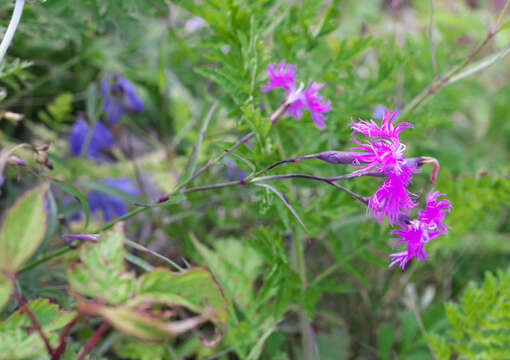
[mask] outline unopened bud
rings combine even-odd
[[[77,240],[87,242],[97,243],[99,236],[98,234],[63,234],[62,237],[73,240]]]
[[[352,164],[355,159],[353,152],[340,151],[328,150],[330,151],[325,151],[317,154],[309,155],[304,156],[304,158],[316,158],[325,161],[329,163],[338,164]]]
[[[9,156],[9,159],[8,157],[7,162],[11,165],[25,166],[27,165],[25,161],[22,160],[15,156]]]
[[[21,120],[25,117],[23,116],[25,115],[8,111],[7,111],[2,114],[2,117],[7,120],[16,122]]]

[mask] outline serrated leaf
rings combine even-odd
[[[33,253],[39,246],[42,240],[46,230],[46,213],[44,207],[45,194],[49,186],[48,182],[43,184],[27,192],[19,198],[8,212],[0,232],[0,271],[6,274],[14,274],[20,267]]]
[[[30,358],[34,356],[42,355],[46,354],[46,348],[40,336],[33,328],[30,319],[21,311],[16,311],[4,321],[0,323],[0,353],[3,359],[8,359],[13,360]],[[55,346],[58,342],[58,335],[57,331],[65,326],[76,314],[61,310],[58,305],[52,303],[47,299],[38,298],[29,302],[26,304],[37,319],[41,327],[52,345]]]
[[[101,316],[118,329],[141,340],[152,341],[161,341],[196,328],[207,321],[215,324],[216,335],[215,340],[219,340],[223,334],[228,315],[228,304],[219,285],[208,270],[204,268],[192,268],[183,272],[175,273],[163,268],[157,268],[138,278],[132,273],[126,271],[123,259],[126,254],[123,247],[124,235],[121,222],[101,235],[97,244],[89,243],[83,245],[80,251],[81,264],[72,267],[67,271],[73,295],[77,298],[78,308],[85,314]],[[183,318],[181,314],[174,310],[182,307],[194,314]],[[81,295],[89,296],[90,301]]]
[[[102,234],[97,244],[89,243],[83,245],[80,250],[80,254],[81,264],[71,268],[68,272],[68,279],[72,290],[88,296],[96,298],[114,305],[122,303],[126,301],[135,294],[138,287],[133,273],[126,272],[124,261],[124,253],[123,242],[124,236],[121,224]]]

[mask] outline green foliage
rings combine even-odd
[[[160,267],[138,278],[131,272],[126,271],[124,260],[125,251],[123,247],[124,235],[121,223],[102,235],[97,244],[85,244],[80,251],[81,264],[70,268],[68,274],[71,290],[77,299],[79,311],[87,314],[101,316],[118,329],[140,339],[148,341],[161,341],[196,328],[203,323],[210,321],[216,326],[216,342],[223,335],[225,323],[228,317],[227,303],[220,289],[209,272],[203,268],[192,268],[180,273],[173,273]],[[186,309],[197,315],[182,317],[178,308]],[[165,307],[170,307],[171,311],[164,311]],[[83,295],[93,299],[88,300]]]
[[[53,102],[48,105],[46,111],[39,111],[38,116],[44,123],[58,133],[61,127],[61,123],[68,121],[71,117],[73,96],[70,92],[66,92],[57,96]]]
[[[456,301],[470,280],[479,280],[485,271],[507,267],[510,204],[509,157],[510,147],[508,46],[510,34],[505,14],[501,29],[470,62],[441,88],[428,88],[465,60],[496,22],[497,14],[491,1],[435,1],[430,29],[430,2],[360,0],[143,0],[27,1],[20,24],[0,70],[0,176],[6,177],[0,189],[1,232],[16,233],[0,240],[0,320],[20,314],[19,304],[9,300],[14,287],[28,299],[47,297],[67,310],[88,313],[70,333],[64,359],[75,359],[103,320],[113,325],[97,342],[88,358],[175,359],[307,359],[311,348],[322,359],[372,358],[431,359],[429,343],[439,359],[502,356],[505,337],[490,326],[505,323],[500,276],[487,281],[498,289],[485,305],[471,286],[465,292],[470,299],[447,307],[452,329],[448,334],[443,301]],[[414,127],[401,133],[407,156],[433,156],[442,165],[435,188],[451,199],[454,208],[446,218],[450,232],[425,244],[431,261],[411,261],[404,270],[387,268],[391,227],[367,218],[365,205],[326,183],[302,179],[268,180],[257,187],[249,184],[205,188],[245,177],[297,173],[324,176],[344,175],[355,169],[349,165],[331,165],[312,158],[286,163],[259,175],[260,170],[282,159],[329,150],[346,150],[351,146],[349,120],[370,119],[378,103],[399,110]],[[320,93],[332,103],[324,131],[316,128],[307,110],[299,121],[285,114],[273,125],[269,117],[285,98],[281,88],[264,94],[259,87],[267,82],[267,64],[283,61],[299,66],[295,81],[325,83]],[[100,83],[106,73],[119,72],[131,81],[145,104],[143,113],[126,113],[116,125],[107,123]],[[102,120],[114,136],[114,146],[101,152],[100,160],[70,155],[68,139],[71,123],[81,113],[92,123]],[[93,190],[127,203],[128,212],[106,223],[89,195]],[[420,205],[409,214],[415,216],[430,188],[430,166],[422,166],[409,189],[420,196]],[[363,196],[373,195],[382,178],[358,178],[338,183]],[[23,191],[48,177],[47,214],[42,209],[43,195],[29,201]],[[129,177],[141,194],[135,197],[102,182],[106,178]],[[50,359],[29,323],[16,334],[37,344],[35,359]],[[102,233],[98,243],[63,242],[62,233]],[[14,1],[0,2],[0,34],[7,26]],[[406,288],[412,284],[424,296],[409,304]],[[224,152],[251,130],[253,138],[230,153]],[[183,184],[181,190],[202,186],[202,191],[174,193],[176,184]],[[28,164],[24,167],[6,162],[14,154]],[[425,89],[425,101],[408,111]],[[47,329],[52,345],[60,333]],[[40,154],[33,151],[44,143],[51,146]],[[165,269],[170,265],[187,269],[177,273]],[[54,169],[42,165],[47,154]],[[206,165],[199,177],[192,174]]]
[[[439,358],[444,358],[454,352],[463,358],[492,359],[507,359],[510,355],[510,336],[508,330],[510,322],[509,312],[510,284],[510,271],[499,270],[494,276],[491,272],[486,273],[483,285],[479,286],[472,282],[468,286],[460,298],[458,304],[450,303],[446,304],[446,313],[450,327],[446,337],[433,336],[428,340]]]
[[[46,192],[48,188],[48,183],[44,183],[27,192],[17,200],[13,206],[8,212],[0,231],[0,309],[8,299],[12,290],[12,281],[16,273],[19,269],[38,247],[42,241],[46,230],[46,215],[44,207],[44,200]]]
[[[10,359],[14,360],[29,359],[45,360],[48,359],[45,346],[39,334],[34,328],[28,316],[20,310],[9,316],[8,318],[0,322],[0,351],[3,359]],[[62,329],[72,318],[75,314],[63,310],[57,305],[52,303],[47,299],[39,299],[31,300],[26,305],[37,319],[39,324],[53,346],[58,343],[58,330]]]

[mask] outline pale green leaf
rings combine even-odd
[[[15,273],[19,268],[33,253],[39,246],[42,240],[46,230],[46,213],[44,207],[44,203],[45,195],[49,185],[47,182],[27,192],[17,200],[11,209],[9,209],[0,233],[0,269],[5,273]]]

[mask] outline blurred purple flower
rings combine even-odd
[[[99,155],[100,149],[112,147],[113,141],[113,137],[109,130],[101,121],[98,121],[94,127],[86,152],[87,155],[92,158],[97,158]],[[69,145],[71,153],[75,156],[79,156],[81,154],[82,148],[87,138],[90,131],[90,126],[84,119],[83,115],[80,114],[73,125],[71,131],[69,138]]]
[[[385,110],[380,126],[373,121],[366,121],[352,122],[350,126],[354,133],[359,133],[369,137],[368,141],[363,143],[354,138],[350,139],[358,146],[348,149],[353,152],[354,162],[359,169],[352,173],[356,175],[362,175],[369,171],[385,174],[387,178],[370,199],[367,211],[370,215],[375,216],[379,223],[385,215],[393,226],[401,212],[408,214],[409,210],[416,205],[413,199],[417,196],[407,191],[407,186],[411,184],[412,174],[418,172],[417,167],[406,165],[404,161],[404,155],[405,145],[400,142],[399,137],[401,131],[413,127],[410,123],[400,123],[395,125],[391,124],[397,113]]]
[[[110,124],[116,124],[126,112],[139,112],[143,111],[144,107],[143,101],[138,96],[132,83],[120,74],[107,74],[103,80],[101,86],[101,95],[104,99],[103,109],[106,113],[107,121]]]
[[[120,216],[125,215],[128,211],[127,205],[123,199],[117,196],[97,191],[91,191],[88,196],[89,207],[91,212],[96,212],[100,210],[102,211],[104,220],[107,221],[116,216]],[[106,178],[103,182],[107,185],[114,187],[130,195],[135,196],[141,195],[140,194],[139,190],[132,185],[130,178]]]
[[[446,214],[451,210],[452,206],[450,201],[446,199],[442,199],[438,201],[438,197],[444,195],[436,191],[432,190],[427,194],[426,209],[418,211],[418,219],[412,220],[409,224],[405,223],[399,224],[401,229],[392,230],[391,233],[398,236],[397,238],[392,238],[395,242],[392,247],[393,249],[397,244],[406,243],[407,247],[406,251],[390,254],[391,262],[388,267],[390,267],[399,262],[402,269],[413,256],[428,261],[427,254],[424,249],[424,245],[431,239],[443,234],[447,233],[449,227],[443,223]]]
[[[229,159],[226,164],[226,170],[225,174],[226,178],[232,181],[237,180],[241,180],[245,178],[248,174],[245,170],[239,167],[233,160]]]
[[[285,90],[287,105],[288,103],[287,113],[291,116],[297,119],[301,119],[303,109],[309,110],[314,123],[318,128],[323,129],[327,118],[324,114],[331,111],[331,103],[328,99],[324,99],[318,92],[325,84],[313,82],[310,79],[305,89],[304,82],[300,83],[299,87],[296,87],[295,76],[297,72],[297,66],[292,64],[286,64],[284,60],[277,65],[274,63],[270,63],[267,69],[269,81],[267,85],[261,87],[263,92],[268,92],[275,88],[281,88]]]
[[[383,118],[386,111],[389,111],[389,109],[385,106],[381,104],[379,104],[375,106],[372,116],[375,119],[379,119]],[[397,116],[399,115],[399,111],[398,110],[394,110],[392,111],[396,114],[394,115]]]

